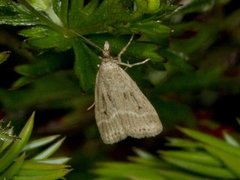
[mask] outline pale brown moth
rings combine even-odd
[[[125,65],[126,67],[130,67],[142,64],[148,61],[149,59],[138,63],[132,64],[123,63],[121,60],[121,55],[125,52],[127,48],[130,44],[133,38],[133,35],[128,43],[121,51],[117,57],[112,57],[110,54],[110,44],[106,41],[104,45],[103,55],[104,56],[100,57],[102,61],[99,67],[96,79],[95,96],[95,116],[98,128],[100,132],[101,137],[104,143],[108,144],[112,144],[120,141],[124,139],[129,136],[136,138],[152,137],[158,135],[162,130],[162,125],[158,115],[156,111],[152,105],[138,87],[137,85],[131,78],[119,65]]]

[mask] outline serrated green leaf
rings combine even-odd
[[[9,137],[9,135],[6,136],[6,134],[3,136],[4,141],[0,141],[0,153],[4,151],[15,139],[16,141],[16,136],[12,137]],[[8,132],[5,133],[10,134],[11,136],[13,129],[13,128],[12,128],[6,131]],[[18,137],[17,138],[18,140]],[[5,139],[6,138],[8,139]]]
[[[31,78],[37,77],[51,73],[56,72],[56,71],[66,67],[70,65],[67,64],[71,64],[67,58],[69,55],[68,56],[63,53],[45,53],[38,57],[38,61],[36,63],[32,64],[20,65],[15,67],[15,71],[20,74],[26,76],[33,77]]]
[[[45,137],[38,139],[35,140],[28,143],[22,150],[22,151],[26,151],[35,149],[48,144],[52,142],[58,138],[59,137],[61,136],[59,135],[53,135],[51,136]]]
[[[83,7],[84,3],[84,0],[80,0],[76,1],[71,1],[69,4],[69,9],[68,13],[69,19],[68,17],[69,21],[69,27],[73,28],[76,27],[77,27],[78,21],[83,19],[86,16],[82,16],[81,11]],[[76,8],[77,7],[79,8]]]
[[[4,154],[3,155],[0,159],[0,172],[3,172],[12,162],[18,155],[21,151],[21,150],[25,145],[28,141],[30,137],[32,131],[34,120],[34,112],[28,120],[26,124],[19,135],[19,139],[20,138],[22,139],[20,141],[16,141],[9,147],[8,151]]]
[[[72,41],[71,38],[67,37],[64,37],[64,34],[57,32],[49,28],[37,27],[33,27],[31,28],[22,30],[19,34],[29,38],[24,42],[36,48],[45,49],[54,48],[59,51],[64,51],[70,48],[71,46]]]
[[[15,160],[14,161],[12,165],[6,170],[5,171],[0,177],[0,179],[4,179],[4,178],[8,179],[12,179],[19,171],[22,166],[23,162],[24,164],[25,154],[23,154]]]
[[[194,172],[204,176],[209,176],[213,178],[228,178],[232,179],[237,177],[230,171],[229,170],[222,167],[208,166],[200,164],[187,161],[180,159],[178,159],[170,157],[163,157],[163,159],[172,164],[182,168],[190,172]]]
[[[228,153],[236,156],[240,158],[240,148],[232,146],[228,144],[222,140],[219,139],[209,135],[202,133],[198,131],[193,130],[185,128],[180,128],[181,131],[185,134],[195,139],[204,143],[212,146],[221,150],[228,152]]]
[[[32,159],[36,160],[40,160],[45,159],[49,157],[57,151],[62,144],[65,139],[66,138],[63,138],[61,139],[55,143],[53,144],[45,150],[40,153],[32,158]]]
[[[75,55],[75,60],[74,69],[77,76],[80,80],[80,84],[83,90],[86,91],[92,90],[95,83],[97,67],[97,63],[99,60],[95,53],[92,52],[83,42],[78,39],[77,38],[74,42],[73,47]]]
[[[169,27],[164,25],[159,22],[155,21],[149,21],[145,22],[133,23],[130,27],[131,31],[135,33],[142,33],[148,37],[151,41],[158,43],[160,43],[162,47],[166,46],[167,44],[167,38],[168,38],[170,33],[170,29]]]
[[[156,62],[156,63],[163,62],[164,62],[164,60],[158,53],[158,45],[139,41],[137,41],[133,40],[133,41],[127,49],[125,53],[123,54],[122,59],[123,62],[127,62],[130,58],[131,61],[128,62],[133,63],[138,62],[145,59],[150,58],[150,60]],[[111,55],[116,57],[121,50],[128,42],[130,38],[130,36],[126,36],[119,38],[115,38],[114,36],[104,35],[99,35],[97,36],[93,36],[92,35],[91,40],[97,44],[98,46],[103,47],[104,43],[106,40],[110,43],[111,51]]]
[[[19,25],[23,26],[23,25],[27,26],[32,25],[37,25],[35,24],[39,23],[39,19],[32,15],[25,7],[18,3],[13,2],[15,1],[11,1],[7,0],[9,1],[2,1],[0,5],[0,24],[4,24],[16,26]]]
[[[11,128],[6,127],[6,128],[4,127],[3,129],[0,125],[0,141],[9,141],[11,142],[19,139],[20,138],[14,135],[13,134],[13,127]]]
[[[123,22],[127,20],[127,18],[131,19],[128,5],[126,5],[130,3],[128,1],[116,0],[106,0],[101,2],[96,9],[95,7],[95,9],[92,14],[88,14],[89,12],[87,8],[85,11],[84,6],[83,6],[75,11],[73,6],[72,8],[74,10],[70,13],[71,17],[69,19],[69,23],[71,28],[76,29],[78,29],[81,34],[90,33],[90,34],[95,32],[96,34],[96,29],[98,33],[101,32],[111,31],[111,29],[115,28],[112,26],[118,26],[123,24]],[[115,27],[117,31],[119,29]]]
[[[6,90],[0,88],[0,98],[2,103],[6,109],[14,111],[17,110],[21,105],[21,108],[28,108],[34,106],[40,102],[48,107],[55,107],[62,108],[62,107],[66,108],[66,104],[62,104],[56,103],[60,100],[64,100],[61,102],[72,99],[74,97],[78,97],[81,90],[78,85],[78,81],[73,72],[61,71],[62,72],[53,73],[49,75],[34,81],[32,85],[34,87],[30,89],[29,88],[12,91]],[[16,100],[19,102],[16,104]]]

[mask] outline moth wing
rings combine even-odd
[[[124,139],[129,136],[136,138],[140,138],[156,136],[158,134],[162,131],[162,126],[159,118],[157,113],[154,108],[145,96],[141,91],[136,84],[125,71],[116,64],[112,63],[110,69],[104,67],[99,69],[96,82],[97,84],[95,92],[95,110],[97,123],[102,138],[105,143],[111,144],[119,141]]]

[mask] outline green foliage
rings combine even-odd
[[[0,8],[4,9],[7,5],[8,13],[0,13],[0,24],[16,25],[27,26],[32,25],[30,28],[22,30],[19,34],[27,38],[26,43],[32,47],[38,48],[40,50],[53,48],[58,51],[65,51],[73,47],[76,62],[74,69],[76,74],[80,81],[80,84],[83,90],[87,91],[93,88],[97,68],[96,66],[98,59],[92,49],[84,44],[87,43],[100,49],[107,37],[104,37],[100,42],[96,42],[94,37],[87,39],[84,36],[91,34],[100,34],[112,33],[120,35],[125,34],[140,33],[147,38],[156,42],[154,43],[165,41],[169,37],[170,28],[156,21],[158,19],[166,12],[167,8],[165,8],[163,12],[159,6],[159,0],[151,1],[136,1],[136,10],[133,9],[134,1],[126,1],[106,0],[102,2],[98,1],[90,1],[85,5],[84,1],[64,1],[65,3],[58,1],[43,1],[40,3],[37,1],[19,1],[22,3],[17,3],[6,0],[1,0]],[[32,74],[28,74],[28,78],[22,78],[17,82],[18,86],[31,82],[29,79],[29,75],[36,77]],[[117,46],[119,51],[121,47],[118,47],[118,42],[114,42],[114,46]],[[15,17],[11,21],[10,18],[13,13]],[[142,8],[141,3],[145,3],[147,5]],[[42,71],[43,67],[38,67],[38,71]],[[169,11],[174,9],[174,7],[168,7]],[[86,70],[91,70],[91,73],[86,73]],[[151,12],[157,12],[154,14]],[[37,20],[31,23],[32,22],[30,21]]]
[[[0,114],[9,114],[10,119],[23,119],[29,111],[35,110],[43,116],[47,117],[45,122],[39,122],[37,129],[42,132],[55,133],[64,132],[78,137],[75,143],[77,151],[74,157],[77,174],[74,178],[90,179],[84,176],[96,159],[110,158],[119,145],[107,147],[102,144],[95,124],[93,111],[85,111],[93,102],[93,92],[97,67],[100,62],[98,57],[106,40],[110,42],[112,55],[117,55],[121,48],[125,46],[132,34],[135,34],[134,40],[122,58],[124,62],[135,63],[147,58],[152,59],[147,64],[126,70],[153,104],[158,112],[165,129],[165,133],[169,133],[176,124],[183,124],[187,126],[199,125],[203,121],[195,121],[213,116],[218,120],[222,119],[213,110],[217,102],[225,96],[233,97],[238,96],[240,91],[239,66],[238,62],[240,38],[239,34],[240,14],[239,9],[234,7],[234,1],[228,0],[197,0],[181,1],[182,5],[173,3],[180,1],[158,0],[46,0],[41,1],[33,0],[0,0],[0,69],[1,73],[0,92]],[[200,159],[196,160],[197,164],[187,164],[192,162],[185,159],[175,159],[172,154],[167,156],[161,165],[159,160],[152,155],[150,161],[138,157],[140,164],[132,163],[125,167],[125,162],[121,167],[127,170],[131,167],[138,177],[149,179],[149,175],[143,173],[153,171],[150,177],[160,179],[159,170],[151,166],[161,167],[161,174],[167,177],[179,177],[176,179],[193,179],[199,176],[206,176],[195,170],[193,174],[183,168],[192,165],[197,169],[211,173],[200,164]],[[222,172],[226,174],[236,171],[226,160],[220,160],[221,151],[228,151],[217,146],[204,147],[207,142],[197,142],[178,139],[179,144],[184,144],[193,159],[200,157],[214,167],[215,172],[219,171],[219,160],[226,169]],[[19,154],[15,158],[16,164],[11,171],[18,169],[33,152],[29,155]],[[18,141],[11,133],[9,128],[3,129],[0,138]],[[224,113],[228,113],[227,109],[236,109],[237,105],[224,103]],[[35,158],[47,157],[45,150]],[[32,167],[45,168],[35,166],[29,162],[25,167]],[[143,170],[141,163],[145,163],[150,166]],[[236,156],[229,152],[229,157],[225,154],[229,160]],[[124,174],[121,169],[116,168],[111,172],[118,171]],[[204,117],[198,117],[202,111],[206,113]],[[182,170],[180,171],[172,171],[171,167]],[[106,168],[104,173],[112,174]],[[130,143],[123,147],[128,150]],[[227,118],[227,124],[232,122]],[[43,129],[41,124],[46,122]],[[7,54],[11,50],[11,57]],[[48,143],[54,144],[55,140]],[[86,166],[81,166],[84,161]],[[52,146],[58,147],[58,143]],[[161,157],[165,157],[163,151]],[[55,162],[54,158],[49,160]],[[200,143],[204,145],[196,146]],[[215,152],[216,148],[220,152]]]
[[[193,130],[184,128],[180,128],[181,132],[190,137],[192,140],[184,138],[168,138],[169,141],[167,145],[176,150],[159,150],[159,158],[152,155],[139,149],[134,149],[138,156],[131,157],[129,158],[130,162],[106,162],[98,163],[97,167],[93,172],[98,175],[99,179],[197,179],[240,179],[239,166],[240,160],[240,144],[235,141],[229,134],[228,136],[228,140],[224,141],[215,137]],[[230,139],[235,142],[235,146],[229,143]]]
[[[1,64],[7,60],[10,54],[10,52],[8,51],[3,51],[5,52],[0,52],[0,64]]]
[[[164,21],[179,7],[166,1],[154,0],[149,1],[141,0],[123,0],[86,1],[82,0],[64,1],[55,0],[47,1],[28,1],[22,0],[17,3],[9,0],[0,0],[0,7],[1,11],[0,16],[0,24],[23,27],[18,34],[24,37],[23,47],[34,52],[31,56],[24,54],[25,60],[14,66],[15,71],[21,76],[13,82],[11,88],[15,92],[10,92],[0,87],[0,96],[1,102],[9,113],[16,108],[15,98],[21,99],[17,105],[23,109],[34,106],[51,102],[48,106],[55,108],[56,103],[60,105],[67,99],[74,101],[79,98],[79,93],[82,91],[92,94],[94,86],[97,69],[97,64],[100,63],[98,56],[106,39],[110,42],[112,53],[115,56],[127,42],[132,34],[137,34],[134,40],[123,57],[124,62],[134,63],[147,58],[151,58],[151,62],[141,67],[136,68],[128,71],[133,71],[132,75],[137,74],[137,70],[144,69],[136,78],[141,82],[143,73],[149,74],[153,71],[159,72],[159,70],[167,75],[165,66],[176,71],[187,73],[193,71],[192,67],[181,54],[170,49],[168,41],[170,35],[171,29]],[[74,106],[70,103],[66,108],[78,109],[79,107]],[[147,90],[152,90],[147,86],[142,85]],[[59,91],[51,97],[51,92]],[[153,82],[151,79],[146,77],[146,80]],[[169,60],[168,64],[165,63],[165,59]],[[79,81],[80,89],[78,86],[77,81]],[[191,113],[187,116],[193,117]],[[74,82],[77,85],[71,86]]]
[[[38,139],[31,142],[28,142],[32,132],[34,120],[34,115],[33,113],[20,133],[19,136],[12,135],[12,128],[0,129],[0,179],[14,179],[18,180],[25,179],[33,180],[34,179],[45,179],[54,180],[63,177],[70,171],[68,165],[64,164],[70,160],[66,157],[50,158],[59,148],[63,142],[64,138],[59,140],[59,135],[54,135]],[[39,152],[35,150],[48,146],[46,149],[43,149]],[[30,153],[35,152],[36,153]]]

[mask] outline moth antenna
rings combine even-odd
[[[131,43],[134,37],[134,34],[133,34],[128,42],[122,49],[118,55],[118,57],[117,57],[119,62],[121,62],[121,57],[122,55],[127,49]]]
[[[104,50],[92,41],[89,39],[85,37],[79,33],[73,30],[71,32],[83,39],[86,43],[92,46],[101,51],[102,51]]]

